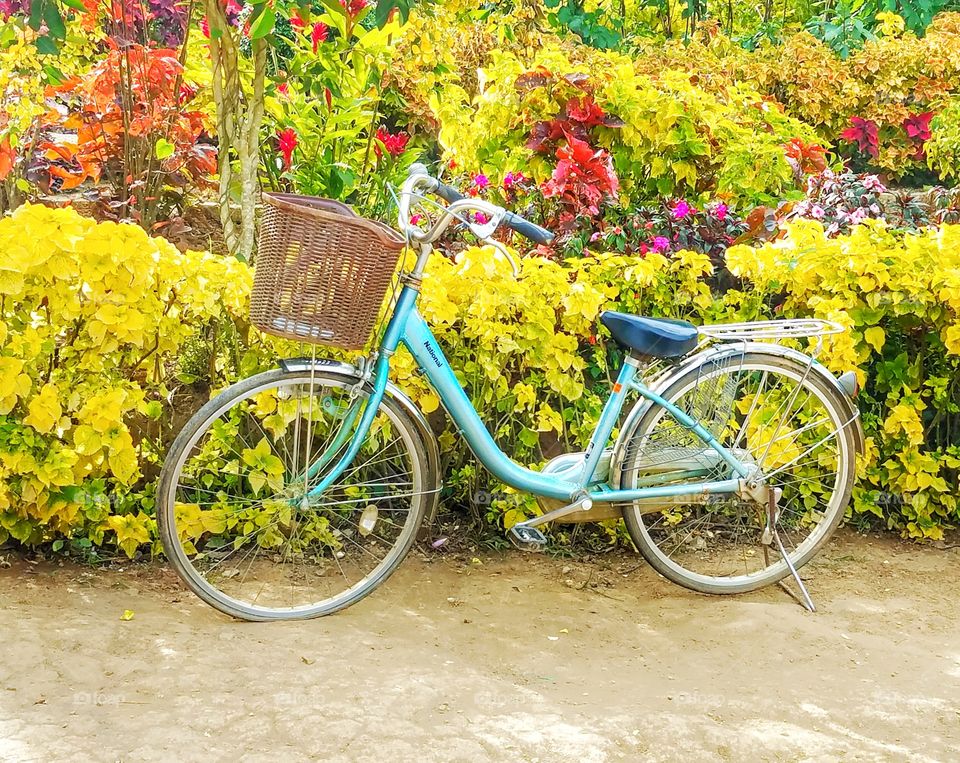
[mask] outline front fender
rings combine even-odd
[[[411,399],[396,385],[388,381],[385,393],[407,414],[416,427],[426,450],[428,466],[427,482],[432,492],[427,495],[427,508],[425,515],[424,528],[433,523],[438,508],[441,484],[440,459],[436,438],[424,415]],[[286,372],[308,372],[314,369],[319,372],[340,376],[356,383],[363,381],[363,376],[358,368],[350,364],[338,361],[323,359],[295,358],[280,361],[281,368]],[[372,392],[372,385],[368,379],[365,383],[365,389]]]
[[[666,368],[645,383],[651,391],[660,394],[678,377],[691,369],[708,362],[714,362],[750,352],[756,352],[776,355],[794,360],[805,365],[810,363],[810,357],[797,350],[779,345],[755,342],[739,342],[735,344],[718,344],[681,360],[679,364]],[[863,454],[865,450],[865,436],[859,410],[844,385],[823,365],[814,360],[811,370],[836,390],[845,404],[847,418],[851,420],[857,454]],[[634,405],[625,418],[613,450],[611,462],[611,478],[619,472],[627,442],[636,426],[653,403],[642,397]]]

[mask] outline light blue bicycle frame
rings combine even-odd
[[[479,461],[495,476],[507,485],[535,495],[571,502],[587,495],[595,502],[626,502],[650,498],[662,498],[687,495],[736,493],[740,488],[740,480],[750,476],[749,469],[716,440],[713,434],[692,418],[649,389],[636,379],[637,365],[625,362],[592,437],[579,474],[545,474],[519,466],[498,447],[458,381],[429,327],[416,309],[418,289],[408,284],[403,287],[384,335],[371,381],[372,387],[355,428],[353,424],[359,411],[358,402],[346,413],[341,437],[310,467],[309,476],[314,478],[327,464],[331,453],[338,453],[353,429],[350,445],[335,465],[309,493],[312,498],[319,496],[339,477],[355,458],[371,426],[387,386],[390,360],[401,342],[407,347]],[[728,465],[733,479],[654,486],[623,490],[596,481],[595,476],[601,457],[618,421],[630,389],[663,408],[682,425],[694,433]]]

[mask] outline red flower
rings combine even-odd
[[[327,25],[321,22],[318,22],[313,25],[311,33],[311,38],[313,51],[316,55],[320,43],[327,41],[329,34],[329,29]]]
[[[301,16],[299,12],[295,12],[294,14],[290,16],[289,21],[292,27],[296,30],[301,32],[304,31],[307,25],[307,21]]]
[[[277,84],[276,88],[279,93],[284,96],[289,96],[289,86],[287,82],[282,82]]]
[[[292,155],[298,144],[297,134],[293,128],[288,128],[277,132],[278,148],[283,157],[285,169],[289,170],[292,164]]]
[[[913,140],[920,143],[928,141],[931,136],[930,123],[933,117],[933,112],[923,112],[925,113],[913,114],[905,119],[902,125],[908,136]]]
[[[392,134],[383,127],[379,127],[375,136],[377,142],[374,147],[377,157],[381,159],[382,155],[381,144],[391,157],[396,157],[404,153],[410,136],[403,132]]]
[[[349,17],[353,18],[366,8],[368,4],[367,0],[340,0],[340,4],[344,7]]]
[[[208,19],[205,15],[201,20],[200,25],[202,33],[206,38],[210,38],[210,28]]]
[[[841,132],[841,138],[850,142],[856,142],[860,151],[875,158],[879,155],[878,136],[878,126],[876,122],[858,117],[851,117],[851,127]]]
[[[332,92],[328,86],[324,92],[324,96],[325,100],[328,110],[332,109]]]

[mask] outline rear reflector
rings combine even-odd
[[[849,397],[854,398],[858,395],[860,389],[856,373],[853,371],[848,371],[841,375],[838,380],[840,384]]]

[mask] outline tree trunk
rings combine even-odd
[[[263,116],[267,53],[267,43],[262,39],[252,41],[253,63],[253,79],[250,93],[245,91],[239,68],[239,41],[227,21],[225,9],[220,0],[203,0],[211,30],[210,48],[213,77],[213,89],[218,137],[219,195],[220,218],[226,243],[230,251],[241,260],[249,261],[253,255],[259,184],[259,133]],[[235,183],[239,181],[240,197],[240,224],[238,228],[232,216],[231,205]],[[233,164],[234,153],[237,159],[237,169]]]

